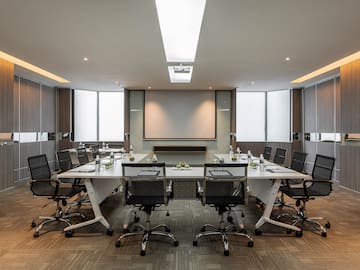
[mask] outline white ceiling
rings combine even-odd
[[[231,89],[237,87],[242,89],[267,90],[295,87],[290,81],[333,61],[360,50],[360,0],[207,0],[191,84],[170,84],[154,0],[0,0],[0,50],[4,51],[65,78],[72,82],[63,87],[98,90],[114,90],[119,88],[114,82],[119,80],[121,87],[133,89],[144,89],[150,86],[154,89],[207,89],[211,86],[215,89]],[[16,73],[28,78],[54,86],[59,84],[16,67]],[[292,57],[288,64],[284,57]],[[84,56],[89,58],[88,62],[83,61]],[[256,83],[249,87],[251,80]]]

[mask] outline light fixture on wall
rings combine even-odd
[[[27,62],[8,54],[2,51],[0,51],[0,58],[19,66],[39,74],[43,76],[51,79],[56,81],[60,83],[68,83],[71,82],[61,77],[47,71],[41,68],[31,64]]]
[[[355,53],[338,60],[330,64],[323,67],[303,76],[291,81],[291,83],[301,83],[318,76],[323,74],[340,67],[343,65],[347,64],[355,60],[360,59],[360,51],[359,51]]]

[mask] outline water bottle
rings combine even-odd
[[[114,154],[112,151],[110,154],[110,163],[113,164],[114,164]]]
[[[157,157],[155,153],[152,158],[152,162],[156,163],[157,161]]]
[[[252,155],[250,150],[249,149],[247,153],[248,159],[248,164],[252,163]]]
[[[231,144],[229,147],[229,157],[231,160],[233,153],[233,148]]]
[[[105,142],[102,142],[102,149],[105,149],[106,146]]]
[[[129,150],[130,157],[131,156],[133,156],[133,151],[134,153],[132,145],[130,145]]]
[[[264,170],[264,159],[263,154],[260,154],[260,171],[263,172]]]
[[[101,163],[99,155],[96,155],[95,164],[95,169],[98,173],[100,170]]]

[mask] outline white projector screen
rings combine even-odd
[[[153,90],[149,91],[145,91],[144,135],[144,139],[161,139],[165,140],[178,139],[216,139],[216,124],[215,118],[216,114],[215,107],[215,91],[192,91],[186,90],[182,91],[174,90],[169,91],[161,90]]]

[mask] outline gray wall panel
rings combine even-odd
[[[305,123],[304,128],[304,132],[312,132],[316,131],[316,112],[315,107],[316,105],[315,88],[313,85],[312,87],[306,88],[304,90],[304,119]]]
[[[322,132],[334,132],[334,109],[335,111],[334,104],[334,80],[330,80],[317,85],[317,89],[316,93],[317,97],[317,131]]]
[[[20,130],[23,132],[29,132],[33,131],[36,132],[40,131],[40,85],[25,79],[20,78]]]

